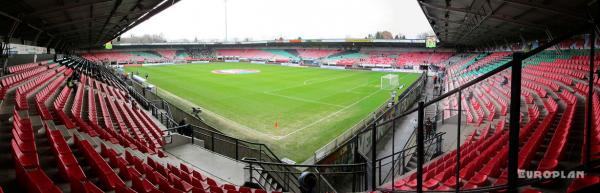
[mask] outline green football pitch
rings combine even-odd
[[[390,90],[379,89],[381,77],[388,73],[365,71],[335,70],[316,68],[304,68],[244,63],[212,63],[143,67],[126,67],[126,72],[139,72],[140,76],[149,75],[148,81],[164,93],[169,93],[167,99],[185,109],[190,109],[191,104],[204,108],[203,118],[207,121],[219,126],[218,129],[227,134],[243,139],[267,144],[280,157],[286,157],[295,161],[301,162],[311,157],[314,152],[354,125],[358,123],[384,104],[390,97]],[[404,86],[400,93],[419,78],[419,74],[409,73],[398,73],[400,84]],[[221,74],[224,72],[242,72],[237,74]],[[232,69],[251,70],[249,71],[237,71]]]

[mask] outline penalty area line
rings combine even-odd
[[[271,138],[275,140],[280,140],[285,138],[298,132],[305,129],[310,127],[327,119],[338,114],[343,111],[346,110],[351,107],[376,94],[380,92],[382,90],[378,90],[366,96],[347,106],[322,118],[311,123],[301,128],[295,130],[285,135],[281,136],[275,136]]]

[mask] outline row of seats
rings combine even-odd
[[[17,88],[15,97],[16,107],[21,110],[26,109],[28,109],[29,106],[26,99],[32,92],[36,90],[42,86],[48,81],[53,78],[57,74],[61,74],[65,70],[67,69],[64,68],[58,68],[60,69],[53,70],[49,70],[44,73],[38,77],[22,85]]]
[[[74,134],[74,140],[78,150],[92,170],[92,176],[99,179],[98,187],[87,179],[88,172],[83,171],[82,166],[59,130],[53,130],[43,122],[44,130],[49,142],[52,155],[56,160],[58,172],[63,179],[71,184],[71,192],[102,192],[113,189],[117,192],[146,192],[139,188],[138,180],[132,177],[133,189],[126,187],[124,181],[117,176],[114,168],[108,167],[104,157],[100,157],[93,146],[85,140],[81,140]],[[20,116],[19,112],[15,109],[13,113],[13,131],[12,150],[20,186],[28,192],[61,192],[53,180],[49,178],[40,166],[34,134],[38,131],[34,131],[29,120]],[[73,102],[73,107],[81,107],[86,105],[81,101],[87,92],[88,112],[87,121],[94,120],[94,103],[96,96],[102,97],[104,93],[91,89],[92,83],[90,77],[82,76],[81,81],[77,88]],[[50,87],[60,91],[53,103],[56,111],[62,112],[72,90],[66,86],[61,89],[57,82],[64,83],[65,76],[60,76],[48,84],[47,88],[35,94],[38,101],[50,96]],[[124,102],[115,100],[126,114],[115,115],[115,117],[124,117],[135,116],[132,120],[145,129],[152,127],[158,129],[156,124],[150,119],[141,110],[132,108],[129,106],[125,107]],[[233,185],[219,185],[210,178],[202,177],[204,186],[209,188],[194,192],[210,191],[215,192],[237,192],[260,193],[265,191],[238,187]],[[173,168],[169,166],[168,180],[162,180],[161,188],[165,189],[171,186],[171,190],[164,192],[185,192],[177,188],[186,186],[177,185],[187,178],[176,176]],[[104,106],[103,110],[102,119],[110,119],[106,105],[99,105]],[[97,82],[93,82],[97,87],[102,89],[110,87]],[[123,92],[112,89],[105,89],[116,93],[123,94]],[[203,176],[198,172],[193,170],[195,176]],[[190,168],[182,168],[183,171],[192,171]],[[81,113],[81,110],[76,110],[71,113]],[[103,97],[100,101],[109,100]]]
[[[55,102],[55,106],[62,120],[68,128],[74,128],[76,125],[69,125],[70,120],[74,120],[80,131],[87,133],[91,136],[96,136],[116,144],[120,144],[126,147],[131,147],[146,153],[154,154],[159,153],[162,157],[165,154],[159,149],[164,143],[161,138],[162,134],[156,124],[152,122],[148,115],[122,101],[125,97],[123,91],[99,82],[82,74],[80,83],[77,87],[73,101],[71,111],[71,117],[66,116],[62,110],[64,104],[61,99],[59,104]],[[102,117],[104,127],[100,127],[98,123],[98,117]],[[102,110],[97,112],[96,107],[97,97]],[[120,134],[112,127],[115,122],[120,130]],[[87,114],[83,114],[82,111],[87,105]],[[87,92],[87,103],[84,104],[84,99]],[[112,119],[109,113],[112,112]],[[102,115],[97,115],[100,111]],[[108,110],[109,105],[111,111]],[[93,89],[95,86],[97,90]]]
[[[523,115],[527,115],[526,123],[521,126],[521,132],[519,136],[522,146],[519,155],[519,169],[543,170],[557,170],[562,160],[574,120],[578,98],[568,87],[572,88],[581,96],[587,96],[587,80],[582,81],[586,76],[584,59],[575,59],[575,55],[560,59],[553,54],[541,61],[528,61],[523,71],[523,91],[521,95],[527,107],[527,111],[520,114],[523,122]],[[483,145],[491,148],[493,153],[477,156],[471,161],[464,163],[461,159],[460,184],[461,188],[467,189],[491,185],[501,185],[507,182],[507,171],[505,170],[507,151],[503,148],[495,149],[507,145],[504,139],[488,141],[490,137],[479,137],[489,135],[492,126],[487,123],[468,135],[465,141],[461,146],[461,157],[468,156],[472,153],[485,153],[489,150],[471,152],[470,143],[484,142],[502,141],[503,144]],[[478,120],[473,116],[488,116],[486,120],[491,122],[496,119],[491,115],[497,111],[506,113],[506,99],[510,97],[510,86],[502,83],[503,77],[510,79],[510,73],[504,72],[490,78],[485,81],[470,88],[474,94],[470,101],[462,103],[468,120],[470,118],[477,124]],[[454,160],[448,166],[443,161],[455,154],[453,150],[424,167],[424,187],[428,190],[448,190],[457,187],[455,176],[447,176],[446,170],[454,175]],[[473,56],[464,56],[465,59],[459,62],[464,68],[459,65],[452,65],[447,68],[448,77],[444,79],[449,90],[474,79],[477,74],[470,74],[464,77],[459,75],[475,70],[479,66],[484,67],[487,62],[482,62],[475,65],[469,64],[468,60],[473,60]],[[412,173],[386,187],[393,187],[402,190],[414,190],[414,182],[416,174]],[[592,176],[586,176],[586,178],[575,180],[569,188],[569,192],[580,188],[593,182],[598,183],[599,178]],[[445,108],[456,108],[457,104],[455,97],[451,97],[444,101]],[[600,97],[595,94],[594,108],[600,109]],[[495,130],[500,132],[504,127],[504,121],[499,121]],[[478,60],[492,63],[492,59],[483,58]],[[600,118],[595,118],[595,128],[600,122]],[[528,187],[527,191],[536,192],[541,192]],[[593,138],[595,144],[600,144],[600,140]],[[501,58],[505,54],[491,54]],[[595,133],[600,133],[600,129],[594,129]],[[546,146],[542,146],[542,142],[549,142]],[[541,152],[543,157],[535,157]],[[594,152],[600,152],[598,147]],[[488,157],[495,157],[491,161]],[[471,108],[477,112],[470,111]]]
[[[48,68],[48,66],[41,66],[34,68],[24,72],[8,75],[10,76],[5,76],[1,81],[0,94],[0,98],[2,98],[3,99],[8,89],[9,89],[23,82],[25,82],[35,77],[39,74],[45,72]]]
[[[511,53],[508,52],[495,52],[483,58],[476,61],[465,68],[464,71],[475,71],[480,68],[484,66],[502,59],[506,57]]]
[[[446,52],[407,52],[409,53],[404,53],[398,54],[398,59],[397,64],[400,65],[410,65],[433,64],[437,64],[440,66],[445,66],[443,62],[449,59],[453,54],[454,53]]]
[[[56,116],[52,116],[54,117],[58,117],[58,119],[61,123],[65,125],[66,128],[70,129],[75,128],[75,124],[74,124],[69,116],[65,113],[64,109],[68,99],[69,99],[72,89],[69,87],[63,87],[63,88],[60,93],[55,100],[53,104],[54,109],[53,110],[55,111],[53,111]]]
[[[45,130],[45,133],[50,144],[52,152],[58,164],[58,170],[60,175],[62,179],[69,182],[71,187],[71,192],[84,192],[81,184],[89,184],[88,187],[95,185],[88,181],[87,177],[79,163],[76,157],[73,153],[62,134],[59,130],[52,130],[48,125],[44,123],[43,125]]]
[[[36,105],[38,112],[44,121],[45,120],[52,120],[53,118],[51,114],[51,113],[46,106],[46,102],[50,97],[52,95],[58,91],[60,86],[64,84],[66,79],[69,78],[72,73],[72,69],[68,69],[64,74],[64,76],[60,76],[51,82],[41,91],[36,94],[34,100],[35,98]]]
[[[557,92],[559,91],[560,87],[557,83],[553,81],[543,77],[539,77],[529,74],[525,72],[524,74],[523,72],[522,79],[524,80],[534,82],[534,83],[539,85],[543,85],[551,89],[552,91]]]
[[[177,57],[176,50],[157,50],[155,51],[163,57],[167,59],[176,59]]]
[[[563,73],[556,73],[547,71],[545,71],[550,69],[551,68],[537,66],[533,66],[522,70],[524,71],[523,72],[523,73],[532,74],[530,75],[547,78],[545,79],[557,80],[565,85],[572,85],[573,83],[573,79],[569,76],[571,75],[565,77]]]
[[[26,187],[28,193],[58,193],[62,192],[46,174],[40,166],[38,153],[34,135],[35,131],[32,127],[31,122],[29,118],[22,118],[18,111],[14,108],[13,113],[13,126],[12,130],[13,138],[11,142],[11,148],[17,180],[20,187]]]
[[[100,144],[100,153],[87,141],[81,140],[75,136],[75,142],[78,148],[84,152],[84,156],[94,172],[100,179],[99,187],[117,192],[143,192],[147,193],[154,192],[158,192],[181,193],[185,192],[202,193],[206,192],[217,193],[266,193],[266,191],[259,189],[254,189],[227,184],[220,185],[214,180],[208,177],[184,164],[180,164],[178,168],[170,164],[164,164],[155,160],[149,156],[146,157],[146,162],[128,151],[120,153],[109,147],[103,143]],[[131,181],[131,187],[126,187],[124,182]]]
[[[128,94],[121,89],[122,87],[113,80],[102,82],[90,77],[85,77],[86,81],[82,81],[83,88],[88,90],[83,94],[87,94],[87,102],[83,101],[83,109],[87,104],[88,116],[87,120],[90,125],[95,124],[116,138],[118,143],[113,142],[109,139],[103,138],[101,133],[98,137],[106,142],[100,144],[100,154],[123,182],[131,181],[131,187],[115,187],[116,192],[187,192],[238,193],[267,193],[260,189],[252,189],[229,184],[221,184],[186,165],[182,164],[178,167],[168,164],[164,164],[159,160],[166,156],[160,150],[164,143],[162,139],[162,132],[157,125],[145,112],[134,105],[134,101],[129,100]],[[121,145],[143,153],[146,158],[145,162],[130,151],[119,152],[110,148],[108,144]],[[81,143],[86,140],[75,140],[83,146],[91,146]],[[106,188],[106,183],[100,183],[99,187]],[[88,151],[90,156],[95,155],[92,151]],[[88,106],[96,106],[100,109],[91,108]],[[91,147],[80,147],[86,149],[91,150]],[[90,118],[93,114],[98,118]],[[156,154],[156,157],[150,156]]]
[[[499,145],[502,140],[507,137],[506,132],[501,131],[488,136],[480,135],[479,139],[475,140],[467,141],[463,144],[460,152],[461,156],[459,161],[464,168],[460,172],[461,182],[460,180],[461,186],[473,175],[476,163],[483,164],[484,161],[497,153],[502,149]],[[424,167],[424,188],[428,190],[448,190],[457,186],[456,179],[453,174],[455,173],[456,151],[452,151],[429,164]],[[416,176],[414,172],[406,178],[396,181],[393,185],[396,189],[403,190],[413,190],[416,186]],[[475,164],[467,164],[467,162],[476,159]],[[479,154],[483,149],[487,149],[485,153]],[[483,184],[483,182],[478,183],[472,182],[470,184]],[[499,170],[499,167],[490,169],[494,169]]]
[[[31,70],[32,69],[39,66],[46,65],[50,62],[48,61],[42,61],[38,63],[30,63],[15,65],[7,67],[9,73],[13,74],[14,73],[18,73]]]
[[[392,54],[388,53],[384,53],[371,51],[363,53],[361,57],[342,58],[334,61],[336,65],[343,66],[351,66],[357,64],[369,64],[374,65],[395,66],[399,67],[408,66],[413,66],[434,64],[444,66],[444,62],[450,58],[454,53],[448,52],[395,52]]]
[[[583,147],[586,147],[588,143],[591,143],[591,153],[593,153],[589,156],[593,159],[599,159],[600,157],[600,130],[600,97],[598,92],[594,92],[592,99],[592,107],[586,107],[585,112],[587,114],[591,109],[593,114],[592,119],[591,141],[587,141],[587,132],[584,132]],[[582,158],[587,156],[587,152],[585,148],[582,148],[581,153]],[[587,125],[588,120],[586,115],[586,122],[585,129],[586,129],[591,126]],[[583,164],[583,159],[582,162]]]
[[[583,79],[586,75],[587,74],[583,71],[588,71],[589,67],[589,66],[583,64],[581,65],[574,65],[566,60],[565,60],[561,62],[557,61],[553,62],[544,62],[540,63],[537,67],[533,67],[533,69],[539,70],[547,72],[552,72],[556,73],[570,76],[577,79]]]
[[[130,53],[122,52],[98,52],[94,53],[87,53],[83,55],[83,57],[89,60],[94,61],[102,61],[107,60],[112,61],[116,61],[119,63],[127,63],[148,62],[158,62],[164,59],[160,58],[150,57],[148,57],[144,55],[138,55]]]
[[[298,55],[300,58],[307,59],[314,59],[325,58],[334,54],[341,52],[341,50],[333,49],[297,49]]]
[[[142,121],[137,117],[137,113],[127,113],[131,111],[129,106],[125,105],[120,102],[116,100],[111,100],[111,97],[104,98],[107,100],[114,119],[113,122],[117,124],[117,128],[119,128],[122,138],[118,139],[124,147],[131,147],[139,150],[145,153],[155,154],[156,153],[161,153],[155,148],[161,147],[164,143],[160,137],[161,136],[159,129],[156,127],[146,127],[138,126]],[[132,111],[136,112],[139,110],[134,110]],[[144,131],[140,131],[141,128]]]
[[[562,100],[566,102],[566,108],[560,121],[552,137],[548,148],[540,162],[538,169],[538,171],[553,171],[557,168],[559,160],[562,154],[568,138],[570,128],[573,118],[577,101],[576,97],[571,93],[567,91],[563,91],[560,96]]]
[[[234,57],[250,59],[271,60],[277,60],[275,61],[285,62],[290,60],[291,59],[285,56],[279,55],[273,53],[258,49],[221,49],[216,51],[217,55],[217,56],[226,57]]]
[[[120,178],[118,176],[99,153],[95,149],[89,142],[84,140],[80,140],[77,136],[74,136],[74,142],[77,147],[82,153],[86,161],[91,168],[94,174],[98,175],[99,181],[99,187],[103,188],[107,190],[113,190],[117,187],[121,187],[125,186],[124,181]]]
[[[216,50],[215,57],[232,58],[239,58],[257,60],[267,60],[279,62],[288,62],[292,60],[307,59],[322,59],[328,63],[334,63],[341,66],[351,66],[357,64],[368,64],[394,66],[411,66],[427,64],[433,64],[445,66],[445,61],[449,59],[454,53],[448,52],[404,52],[377,50],[363,51],[355,57],[356,53],[350,52],[346,54],[352,57],[344,57],[342,50],[332,49],[306,49],[284,50],[243,49],[220,49]],[[132,52],[107,52],[87,53],[83,56],[89,60],[98,61],[108,60],[123,63],[156,62],[164,60],[170,60],[177,59],[193,61],[198,59],[203,60],[214,60],[214,58],[197,58],[187,57],[183,58],[178,55],[176,50],[158,50],[155,52],[163,58],[156,59],[154,55],[145,57],[149,54],[136,54]],[[340,52],[343,56],[337,56]],[[335,56],[331,59],[330,56]]]

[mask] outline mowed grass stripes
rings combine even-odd
[[[369,115],[390,98],[390,90],[380,90],[380,78],[387,73],[364,71],[334,70],[315,68],[301,68],[243,63],[211,63],[145,67],[127,67],[126,72],[139,72],[140,76],[149,75],[148,81],[163,90],[210,111],[204,118],[210,122],[215,120],[210,114],[215,114],[237,124],[216,123],[223,132],[240,138],[268,144],[280,157],[285,157],[300,162],[310,157],[314,152]],[[229,69],[260,70],[258,74],[214,74],[212,70],[226,70]],[[420,74],[398,73],[401,82],[406,88],[418,78]],[[177,104],[186,104],[178,100]]]

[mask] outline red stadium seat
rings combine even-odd
[[[129,168],[130,173],[132,180],[132,189],[138,192],[143,193],[148,193],[155,192],[157,191],[153,185],[146,179],[141,178],[141,174],[134,169],[136,168]]]
[[[187,182],[186,182],[182,180],[174,174],[170,172],[169,177],[173,183],[175,188],[181,190],[185,192],[192,191],[190,190],[194,187],[192,185]]]
[[[56,186],[55,186],[51,179],[40,169],[30,171],[26,172],[27,177],[29,181],[28,182],[28,186],[29,192],[34,193],[58,193],[63,192]]]
[[[586,188],[589,186],[594,185],[598,186],[599,183],[600,185],[600,177],[596,176],[594,176],[586,175],[584,178],[576,179],[570,184],[567,190],[568,193],[579,191],[582,189]]]

